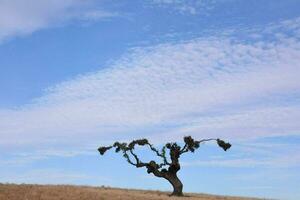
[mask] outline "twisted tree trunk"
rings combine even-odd
[[[179,178],[178,177],[176,173],[171,173],[173,174],[168,174],[168,176],[166,176],[166,179],[170,182],[173,187],[173,191],[171,195],[172,196],[183,196],[183,185]]]

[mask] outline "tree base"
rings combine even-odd
[[[173,194],[169,194],[169,196],[175,196],[180,197],[184,196],[183,193],[171,193]]]

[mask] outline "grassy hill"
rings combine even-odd
[[[169,193],[157,191],[137,190],[121,189],[105,187],[93,187],[81,186],[59,185],[31,185],[23,184],[19,185],[13,184],[0,184],[0,200],[181,200],[179,199],[188,200],[205,200],[203,199],[212,200],[258,200],[254,198],[231,197],[227,196],[219,196],[203,194],[195,194],[187,193],[185,197],[169,197],[168,194]]]

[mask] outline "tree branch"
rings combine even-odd
[[[167,160],[165,153],[165,147],[166,149],[165,145],[162,149],[162,153],[159,152],[152,144],[148,143],[147,143],[151,150],[155,152],[157,156],[161,157],[162,159],[163,157],[163,163],[162,163],[158,166],[160,166],[161,169],[161,167],[166,165],[170,165],[170,164]]]
[[[199,148],[200,144],[204,142],[215,140],[217,141],[217,139],[209,138],[211,139],[205,139],[197,141],[193,141],[193,145],[192,146],[194,147],[190,148],[188,147],[192,145],[189,145],[187,142],[180,152],[181,154],[184,153],[185,153],[191,150],[193,153],[195,148],[196,149]]]
[[[214,138],[204,139],[197,141],[195,141],[191,136],[188,136],[184,137],[185,146],[180,150],[180,154],[182,154],[190,151],[193,152],[197,149],[199,148],[200,144],[205,142],[212,141],[216,141],[219,146],[225,151],[231,147],[231,144],[229,143],[227,143],[222,140]]]
[[[185,144],[183,148],[180,150],[180,154],[181,154],[185,153],[189,151],[187,147],[189,146],[186,144]]]
[[[128,160],[126,161],[132,165],[137,167],[138,163],[135,164],[135,163],[131,161],[129,156],[126,152],[126,151],[123,152],[123,156]]]
[[[98,150],[102,156],[107,150],[108,150],[114,147],[116,152],[122,151],[123,153],[123,157],[126,158],[127,162],[132,165],[138,168],[140,167],[144,167],[151,168],[151,170],[150,171],[154,173],[159,174],[162,172],[154,170],[161,168],[166,165],[170,165],[170,162],[169,164],[165,155],[165,147],[163,147],[162,152],[161,154],[153,145],[149,143],[147,139],[141,139],[139,140],[134,140],[127,145],[127,143],[122,143],[116,142],[111,146],[98,148]],[[159,165],[152,161],[148,163],[141,162],[137,155],[134,152],[135,145],[139,145],[141,146],[148,145],[152,151],[153,151],[157,154],[156,155],[163,158],[163,163],[159,164]],[[135,161],[135,162],[132,161],[128,153],[128,152],[134,157]]]

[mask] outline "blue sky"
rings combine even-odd
[[[96,150],[99,145],[107,145],[117,140],[124,141],[146,137],[159,147],[166,141],[182,141],[183,135],[191,135],[196,138],[219,137],[229,141],[234,145],[226,154],[213,144],[205,144],[195,154],[182,157],[182,169],[179,175],[183,181],[185,191],[232,195],[267,197],[281,199],[299,199],[300,141],[300,2],[296,0],[261,1],[223,0],[147,0],[143,1],[91,0],[43,0],[1,0],[0,6],[0,182],[20,183],[106,185],[117,187],[170,190],[169,184],[146,173],[145,169],[136,169],[128,164],[121,156],[113,153],[100,157]],[[152,154],[141,150],[145,160],[151,160]]]

